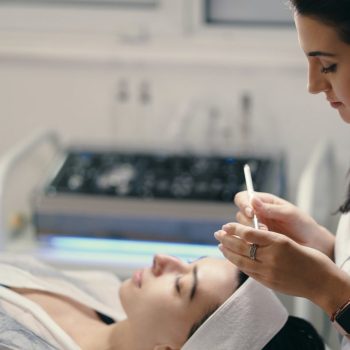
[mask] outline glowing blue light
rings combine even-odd
[[[130,240],[117,240],[97,238],[50,236],[44,240],[45,245],[52,249],[67,253],[72,252],[69,254],[76,253],[81,254],[88,253],[91,257],[91,253],[99,255],[105,254],[110,255],[110,254],[127,257],[134,259],[143,258],[159,253],[174,255],[186,259],[194,259],[203,256],[210,256],[223,257],[216,246],[212,245],[189,244],[183,243],[153,242],[149,242]]]

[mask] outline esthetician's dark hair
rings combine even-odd
[[[316,19],[325,24],[330,26],[334,28],[338,34],[340,39],[345,43],[350,44],[350,0],[289,0],[292,7],[298,14]]]
[[[350,211],[350,184],[349,184],[347,192],[347,196],[345,202],[340,206],[338,210],[342,213],[346,213]],[[350,171],[349,169],[349,173],[350,175]]]
[[[295,12],[303,16],[310,17],[323,23],[333,28],[337,33],[341,41],[350,45],[350,0],[289,0],[290,3]],[[347,192],[346,199],[343,204],[339,208],[340,213],[346,213],[350,211],[350,183]]]

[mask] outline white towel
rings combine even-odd
[[[288,318],[288,312],[280,301],[272,291],[257,282],[250,277],[224,304],[220,306],[218,310],[205,321],[186,343],[182,349],[187,350],[260,350],[276,335],[286,322]]]

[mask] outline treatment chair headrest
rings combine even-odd
[[[273,292],[250,277],[245,283],[223,303],[199,328],[190,338],[185,344],[182,350],[248,350],[260,350],[277,334],[287,321],[288,317],[288,313],[286,309]]]

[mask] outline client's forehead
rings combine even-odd
[[[203,293],[210,295],[219,302],[223,302],[225,300],[237,289],[238,283],[238,275],[239,271],[237,267],[225,259],[212,258],[204,258],[193,263],[197,266],[198,274],[198,288],[199,292],[203,291]]]
[[[205,267],[218,269],[224,271],[226,271],[226,273],[233,273],[236,275],[238,272],[238,268],[229,261],[228,260],[224,258],[204,257],[192,263],[194,264],[201,268],[207,268]]]

